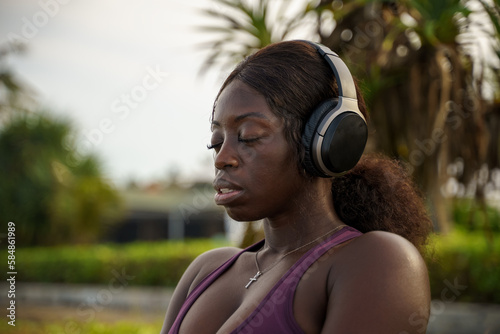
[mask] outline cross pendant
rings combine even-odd
[[[245,288],[248,289],[250,285],[254,282],[258,280],[258,278],[263,274],[259,271],[253,276],[255,277],[250,278],[249,282],[245,285]]]

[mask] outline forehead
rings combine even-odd
[[[264,96],[246,84],[238,80],[233,80],[222,92],[219,97],[214,111],[213,120],[213,124],[218,125],[225,125],[248,117],[266,120],[273,122],[277,122],[278,120],[277,116],[273,113],[268,105]]]

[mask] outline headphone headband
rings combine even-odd
[[[368,133],[365,118],[359,110],[355,83],[350,71],[337,54],[324,45],[305,40],[298,40],[314,47],[330,67],[335,77],[338,88],[338,98],[333,98],[322,102],[312,113],[305,127],[302,139],[306,153],[304,163],[306,170],[313,175],[323,177],[330,177],[343,174],[355,166],[362,154],[366,143]]]
[[[334,74],[338,87],[338,92],[339,96],[358,100],[357,99],[356,89],[353,78],[349,70],[345,64],[336,53],[329,48],[321,44],[305,40],[298,40],[304,42],[305,42],[314,47],[330,66]]]

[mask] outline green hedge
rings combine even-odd
[[[23,248],[16,251],[17,273],[17,280],[24,282],[53,282],[99,284],[117,284],[115,279],[120,279],[128,285],[146,285],[175,286],[178,280],[191,261],[200,254],[210,249],[226,245],[225,241],[203,240],[192,240],[184,242],[177,241],[163,242],[139,242],[123,245],[109,244],[89,246],[69,246],[50,248]]]
[[[432,237],[429,246],[429,250],[426,260],[428,266],[433,299],[441,300],[445,302],[458,300],[468,302],[500,303],[500,233],[493,234],[482,231],[468,231],[461,229],[456,229],[451,233],[445,236],[436,235]]]
[[[108,244],[104,245],[49,248],[18,249],[17,254],[17,280],[27,282],[51,282],[109,284],[115,282],[118,277],[132,285],[174,286],[186,268],[193,259],[204,251],[226,245],[225,241],[201,240],[189,240],[185,242],[144,242],[121,245]],[[458,229],[446,236],[435,235],[431,239],[426,259],[429,270],[433,298],[445,301],[454,300],[480,302],[500,303],[500,234],[487,235],[484,231],[468,231]]]

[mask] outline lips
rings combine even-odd
[[[239,197],[243,193],[243,189],[239,186],[225,180],[216,180],[214,183],[214,187],[217,192],[214,198],[216,205],[228,205]]]

